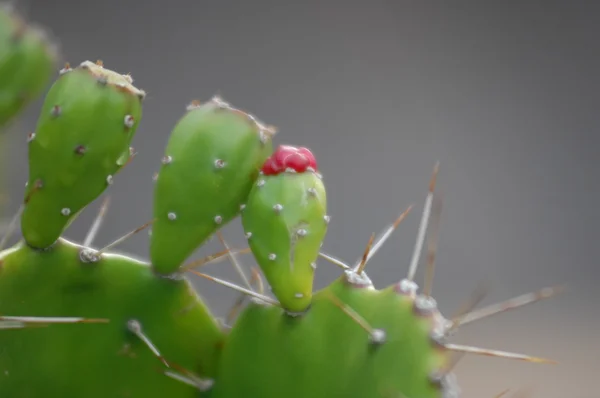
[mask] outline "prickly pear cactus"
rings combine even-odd
[[[54,70],[57,57],[56,48],[47,38],[45,33],[39,28],[28,24],[7,5],[0,4],[0,134],[5,126],[23,111],[26,106],[40,95],[50,81]]]
[[[286,145],[279,147],[273,155],[264,163],[260,177],[253,187],[242,214],[242,222],[249,245],[274,294],[287,310],[293,312],[302,312],[311,304],[313,284],[317,258],[326,233],[329,217],[326,213],[326,191],[313,154],[306,148],[297,148]]]
[[[154,209],[155,220],[151,237],[151,257],[153,265],[158,272],[165,274],[176,272],[189,255],[217,231],[239,214],[263,163],[272,151],[271,137],[275,134],[273,129],[264,125],[251,115],[232,107],[217,96],[205,104],[194,102],[188,107],[188,111],[176,125],[170,137],[162,163],[162,167],[156,178]]]
[[[215,97],[206,103],[193,103],[173,128],[156,182],[153,220],[101,249],[91,246],[105,206],[82,244],[61,237],[70,222],[109,187],[113,178],[130,159],[130,145],[141,118],[143,91],[133,86],[130,77],[86,61],[75,68],[64,68],[44,100],[35,132],[29,136],[29,180],[21,209],[13,220],[21,222],[22,237],[14,246],[2,251],[6,238],[0,239],[0,397],[25,398],[48,396],[62,397],[183,398],[284,398],[443,398],[458,397],[460,392],[452,371],[456,362],[451,354],[472,353],[543,363],[545,359],[455,344],[448,342],[459,328],[477,320],[554,295],[559,289],[549,288],[475,311],[476,300],[464,311],[448,319],[439,312],[431,291],[431,277],[421,292],[414,280],[426,236],[430,237],[428,271],[434,267],[436,233],[426,233],[431,214],[437,214],[434,191],[438,168],[433,174],[407,276],[378,290],[365,272],[368,262],[408,214],[410,207],[376,239],[373,234],[362,257],[352,267],[321,250],[328,224],[326,189],[314,156],[308,148],[282,145],[272,152],[273,131],[252,116]],[[206,278],[251,297],[235,319],[218,321],[191,286],[187,274]],[[152,224],[149,263],[109,252],[116,244]],[[200,272],[197,267],[229,257],[246,283],[245,288]],[[249,249],[230,250],[219,230],[237,217],[245,230]],[[341,276],[319,291],[312,290],[318,260],[325,260],[342,268]],[[218,235],[227,249],[204,259],[184,261],[213,235]],[[249,282],[234,253],[251,253],[259,267]],[[263,274],[274,295],[264,294]]]
[[[194,370],[201,375],[214,376],[223,338],[220,327],[187,281],[156,278],[149,265],[123,256],[105,254],[94,264],[81,260],[82,246],[60,239],[49,251],[38,251],[23,242],[0,256],[0,310],[3,315],[16,314],[47,318],[64,317],[65,323],[42,329],[0,330],[0,396],[20,398],[45,396],[84,397],[194,397],[189,387],[170,378],[157,376],[162,364],[151,351],[153,346],[159,347],[160,353],[178,365]],[[154,344],[149,347],[138,336],[148,336]],[[36,321],[25,318],[22,322]]]
[[[142,101],[145,95],[143,91],[133,86],[131,77],[105,69],[101,63],[96,64],[87,61],[72,69],[68,64],[61,71],[61,75],[53,85],[45,98],[35,131],[29,135],[29,179],[25,196],[22,224],[24,238],[30,246],[43,249],[53,244],[77,214],[102,193],[112,182],[115,174],[126,164],[130,154],[130,144],[139,124],[142,113]]]

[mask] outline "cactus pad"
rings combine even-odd
[[[455,387],[450,383],[437,381],[433,376],[447,364],[447,352],[431,338],[435,331],[442,331],[446,323],[434,306],[423,306],[424,298],[404,294],[396,285],[376,291],[365,277],[351,276],[339,279],[326,288],[315,293],[310,310],[297,317],[290,317],[279,308],[253,302],[239,318],[230,334],[223,350],[218,377],[215,382],[212,398],[223,398],[247,396],[266,398],[317,398],[344,397],[377,398],[381,397],[438,398],[449,396]]]
[[[289,146],[280,146],[264,164],[262,170],[263,174],[254,185],[242,214],[243,226],[251,249],[259,265],[271,286],[273,293],[289,312],[302,312],[310,305],[312,294],[316,260],[327,229],[329,218],[326,214],[326,191],[321,178],[316,169],[317,165],[314,157],[308,149]]]
[[[272,151],[271,137],[273,133],[250,115],[232,107],[217,97],[204,104],[192,104],[174,128],[170,137],[161,169],[157,176],[154,207],[155,222],[153,226],[151,240],[151,259],[156,271],[165,274],[174,273],[190,254],[219,229],[238,215],[259,173],[260,168]]]
[[[135,319],[142,325],[144,333],[149,337],[167,360],[201,374],[212,375],[216,370],[217,359],[222,337],[221,330],[187,281],[157,278],[147,264],[118,255],[104,255],[97,263],[83,263],[80,259],[80,247],[62,239],[48,251],[36,251],[23,244],[0,254],[0,314],[42,317],[68,317],[105,318],[109,323],[66,325],[51,325],[47,327],[4,331],[0,335],[0,390],[2,397],[27,398],[48,396],[57,397],[129,397],[133,398],[170,397],[196,397],[197,391],[193,388],[160,374],[164,366],[137,337],[128,331],[127,322]]]
[[[45,98],[35,132],[29,136],[29,179],[25,197],[25,206],[22,218],[23,235],[28,244],[37,248],[45,248],[53,244],[77,214],[102,193],[112,183],[113,177],[122,167],[129,156],[129,147],[141,118],[144,92],[132,86],[131,78],[106,69],[101,65],[85,61],[73,70],[67,65]]]
[[[13,12],[6,6],[0,5],[0,128],[5,127],[16,116],[34,99],[39,95],[49,82],[55,67],[57,55],[54,47],[40,28],[28,25],[22,18]]]

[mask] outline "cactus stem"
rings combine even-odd
[[[279,307],[281,306],[279,302],[265,295],[260,294],[253,291],[224,280],[207,275],[193,270],[186,271],[209,280],[216,283],[258,299],[263,302]]]
[[[110,196],[106,196],[102,203],[97,215],[84,240],[83,245],[85,247],[90,247],[92,244],[103,222],[109,206],[110,204]]]
[[[235,255],[232,252],[228,244],[225,240],[221,232],[217,231],[216,235],[223,246],[231,263],[235,269],[238,274],[241,278],[248,289],[253,290],[252,286],[245,273],[242,266]]]
[[[467,313],[462,319],[456,320],[452,323],[462,326],[482,319],[531,304],[554,296],[560,293],[564,290],[564,286],[556,286],[552,287],[547,287],[534,292],[524,294],[500,303],[493,304],[484,308]]]
[[[127,323],[127,329],[132,333],[139,339],[148,347],[158,360],[160,360],[166,367],[170,368],[170,365],[162,355],[156,346],[152,342],[150,338],[144,333],[142,325],[138,320],[134,319],[130,319]]]
[[[472,354],[489,356],[501,358],[510,359],[522,360],[528,362],[539,363],[556,364],[557,362],[553,360],[543,358],[535,357],[523,354],[518,353],[514,353],[496,350],[482,348],[469,346],[453,344],[446,344],[445,348],[451,351],[459,352],[463,352]]]
[[[417,240],[416,240],[407,278],[410,281],[414,280],[418,265],[424,241],[431,210],[432,203],[435,186],[439,169],[439,162],[436,162],[429,186],[429,191],[427,196],[418,231]]]
[[[350,266],[343,262],[343,261],[338,259],[333,256],[323,252],[320,252],[318,256],[333,264],[344,270],[347,270],[351,268]]]
[[[427,255],[427,265],[424,283],[423,293],[428,296],[431,296],[433,280],[435,272],[435,263],[437,251],[439,230],[440,224],[442,205],[442,200],[438,197],[434,197],[432,208],[432,225],[430,237],[428,240]]]
[[[4,249],[8,241],[16,229],[21,215],[24,209],[24,205],[21,205],[15,214],[12,218],[6,229],[4,234],[0,240],[0,253]]]
[[[111,249],[120,244],[134,235],[142,231],[152,225],[157,219],[154,219],[138,227],[130,232],[119,238],[103,248],[98,251],[96,255],[100,256],[107,251]]]
[[[354,321],[358,325],[362,328],[369,334],[370,340],[373,344],[383,344],[386,340],[386,335],[384,330],[380,329],[373,328],[364,318],[348,305],[344,303],[337,297],[332,293],[327,294],[328,299],[337,307],[340,309]]]

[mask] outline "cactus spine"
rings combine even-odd
[[[468,352],[545,363],[544,359],[471,347],[448,343],[457,328],[478,319],[548,297],[559,291],[551,288],[448,320],[439,312],[427,286],[420,293],[414,278],[432,208],[437,167],[433,175],[407,277],[380,290],[374,287],[365,270],[368,262],[409,212],[405,211],[377,240],[373,235],[362,258],[352,267],[320,251],[328,225],[326,189],[310,149],[283,144],[272,151],[273,129],[217,97],[204,104],[194,102],[172,130],[154,191],[154,214],[149,263],[109,252],[110,246],[95,250],[92,238],[82,245],[61,237],[74,218],[109,187],[113,178],[130,160],[130,146],[141,119],[143,91],[133,86],[131,78],[87,61],[72,69],[67,64],[45,98],[35,132],[29,136],[29,177],[20,218],[23,236],[12,248],[0,251],[0,397],[23,398],[46,396],[74,397],[181,398],[201,397],[220,398],[340,397],[357,398],[458,398],[459,390],[452,373],[451,352]],[[244,288],[197,271],[194,267],[232,254],[230,250],[184,265],[191,253],[238,216],[241,220],[251,252],[276,297],[265,295],[260,284]],[[238,290],[253,298],[231,325],[223,324],[216,319],[185,277],[186,271]],[[316,260],[321,256],[344,269],[342,275],[326,287],[313,293]],[[0,40],[4,40],[12,22],[0,15]]]

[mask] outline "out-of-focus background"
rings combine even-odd
[[[142,1],[22,0],[16,6],[31,19],[49,28],[59,38],[65,62],[102,59],[107,67],[123,73],[131,72],[137,85],[148,92],[143,119],[134,144],[138,155],[110,188],[112,205],[94,245],[102,246],[152,218],[153,173],[158,170],[169,132],[192,99],[208,100],[215,93],[281,129],[274,142],[308,146],[315,152],[327,185],[332,221],[323,250],[351,262],[360,256],[372,232],[380,231],[411,203],[416,208],[367,268],[378,287],[390,284],[406,275],[432,168],[438,159],[441,163],[438,187],[444,201],[434,293],[445,315],[455,313],[481,281],[491,281],[492,291],[482,304],[487,304],[550,285],[566,283],[568,291],[559,297],[464,327],[456,342],[550,357],[559,361],[559,365],[538,365],[495,358],[466,356],[456,370],[466,398],[490,398],[507,388],[527,388],[533,398],[598,398],[596,374],[600,360],[599,261],[597,255],[600,191],[596,182],[600,171],[599,151],[600,47],[598,43],[600,4],[593,2],[506,2],[316,1],[218,1],[150,0]],[[34,129],[40,102],[30,108],[11,132],[8,184],[9,210],[17,210],[27,176],[26,134]],[[198,290],[217,314],[224,315],[237,296],[225,288],[197,279]],[[99,207],[99,199],[68,230],[67,237],[81,242]],[[147,259],[148,237],[144,232],[122,244],[118,249]],[[234,247],[245,246],[239,220],[225,227],[225,236]],[[330,282],[340,272],[335,266],[319,261],[318,288]],[[230,264],[224,263],[207,267],[208,272],[234,281],[236,277]],[[216,240],[199,250],[195,258],[222,249]],[[251,255],[241,257],[244,264],[253,265]]]

